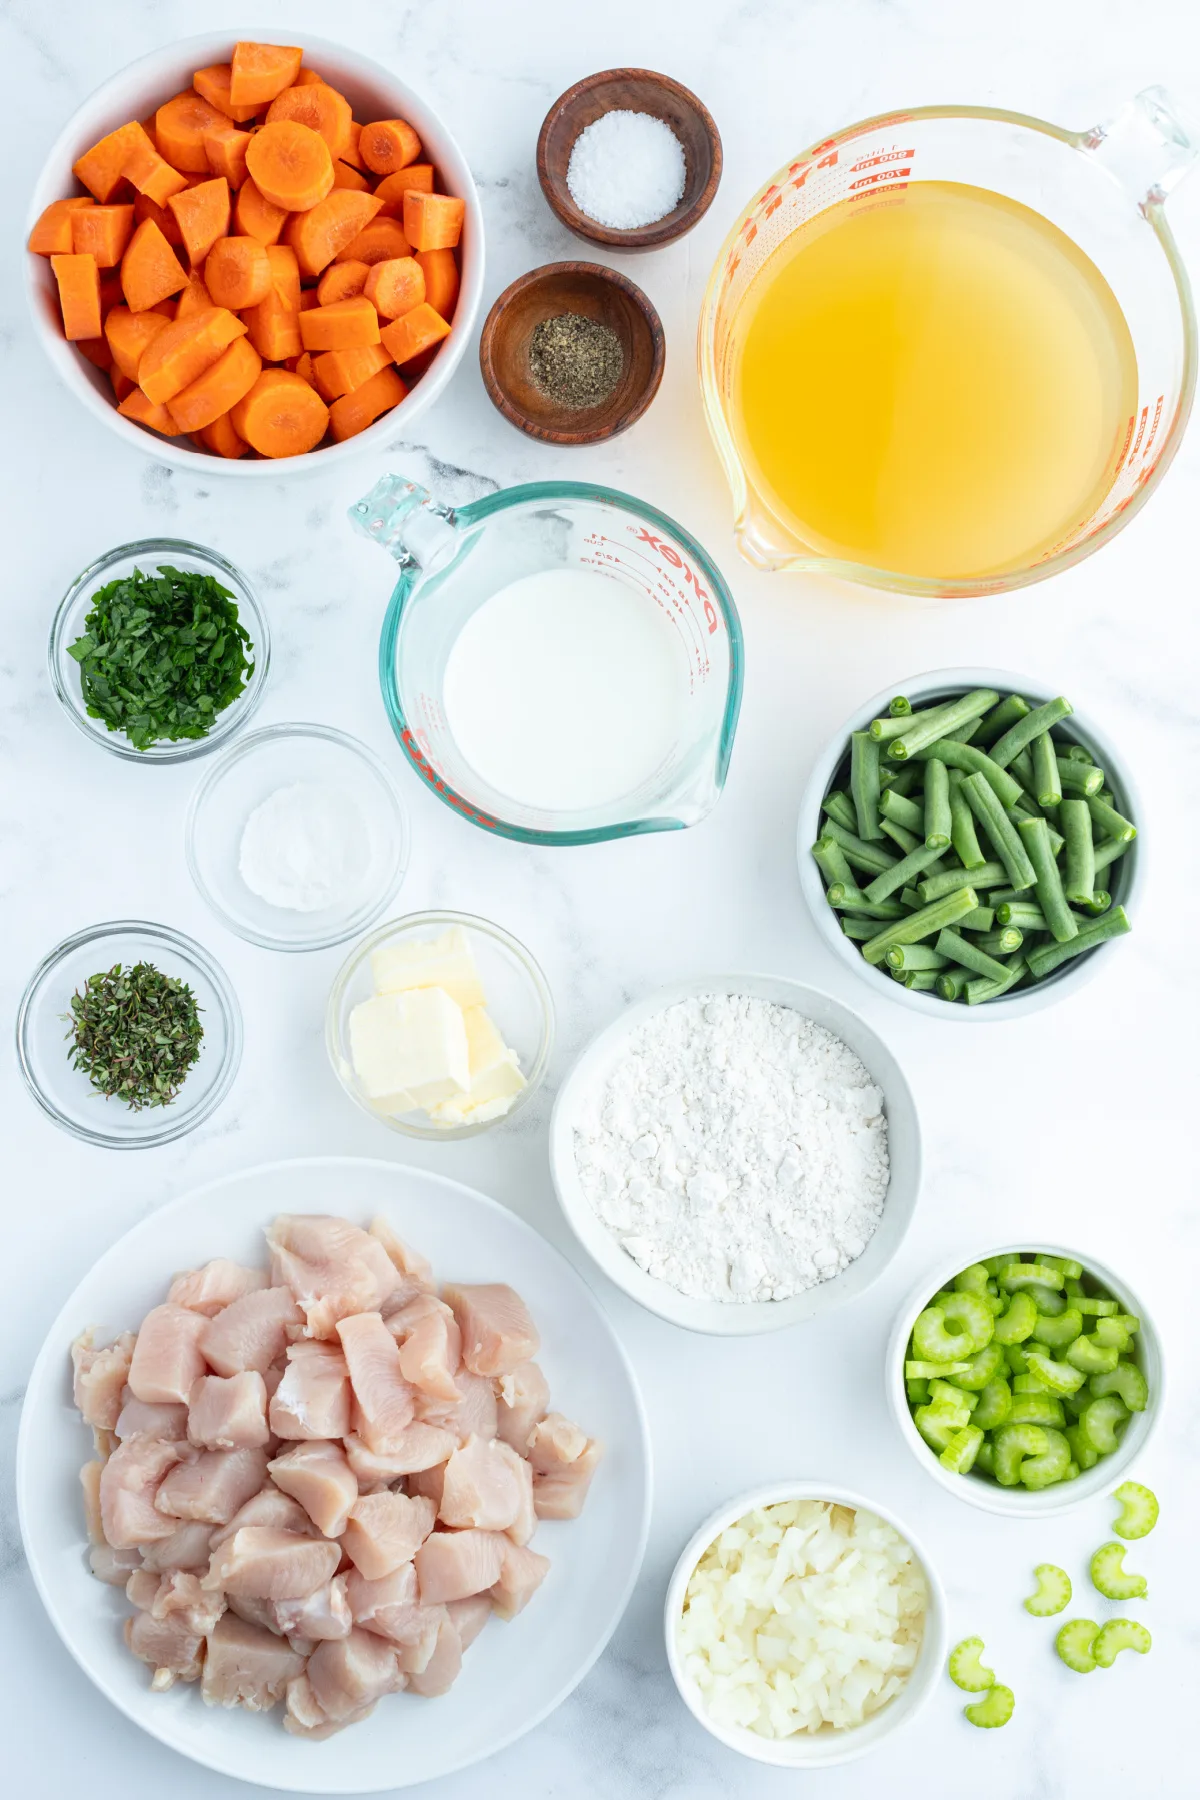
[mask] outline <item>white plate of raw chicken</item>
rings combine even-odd
[[[265,1166],[208,1186],[154,1213],[113,1246],[78,1287],[51,1330],[32,1374],[22,1416],[17,1468],[18,1501],[26,1552],[39,1592],[63,1641],[90,1678],[129,1718],[173,1749],[224,1774],[293,1793],[368,1793],[424,1782],[475,1762],[502,1748],[543,1719],[571,1692],[601,1652],[623,1613],[641,1565],[648,1525],[651,1475],[645,1420],[634,1376],[609,1323],[585,1283],[553,1248],[510,1212],[468,1188],[425,1172],[378,1161],[326,1157]],[[199,1681],[151,1690],[152,1670],[130,1653],[123,1639],[124,1620],[137,1615],[122,1587],[102,1583],[91,1573],[79,1468],[93,1456],[92,1435],[72,1403],[71,1344],[87,1326],[103,1344],[163,1304],[172,1276],[218,1258],[267,1267],[265,1231],[277,1214],[333,1214],[363,1226],[381,1214],[402,1241],[431,1261],[441,1283],[508,1284],[525,1300],[541,1340],[535,1357],[550,1386],[550,1404],[604,1446],[582,1513],[575,1519],[540,1518],[531,1548],[550,1559],[550,1571],[525,1608],[509,1621],[494,1617],[465,1652],[458,1680],[438,1698],[386,1692],[368,1717],[321,1740],[291,1735],[282,1728],[283,1703],[264,1713],[203,1703]],[[216,1409],[239,1395],[217,1383],[211,1398]],[[272,1457],[304,1447],[271,1442]]]

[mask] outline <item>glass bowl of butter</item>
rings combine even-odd
[[[326,1047],[336,1075],[351,1099],[394,1131],[424,1139],[461,1138],[477,1134],[515,1115],[526,1104],[544,1077],[554,1040],[554,1004],[543,972],[527,949],[503,928],[479,917],[451,910],[410,914],[380,926],[357,944],[334,980],[326,1015]]]

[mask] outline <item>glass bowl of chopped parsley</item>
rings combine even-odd
[[[84,569],[71,585],[57,611],[50,637],[49,666],[54,687],[73,723],[91,739],[126,760],[174,763],[204,754],[225,742],[249,720],[261,698],[271,653],[266,619],[247,577],[215,551],[183,540],[150,539],[117,547]]]
[[[16,1039],[18,1062],[27,1087],[42,1109],[58,1126],[84,1141],[112,1149],[133,1149],[166,1143],[186,1134],[211,1115],[227,1094],[237,1072],[243,1043],[240,1008],[224,971],[199,944],[166,926],[135,920],[120,920],[88,927],[56,945],[33,972],[18,1009]]]

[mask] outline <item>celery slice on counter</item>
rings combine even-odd
[[[1114,1497],[1123,1509],[1112,1527],[1119,1537],[1129,1540],[1145,1537],[1154,1527],[1159,1517],[1159,1503],[1153,1492],[1144,1485],[1128,1480],[1115,1490]]]
[[[1143,1575],[1123,1569],[1125,1546],[1118,1542],[1110,1542],[1095,1552],[1090,1562],[1090,1573],[1093,1584],[1105,1598],[1116,1601],[1144,1598],[1149,1590],[1146,1579]]]
[[[952,1681],[962,1690],[971,1693],[984,1693],[995,1685],[995,1677],[992,1671],[983,1665],[980,1660],[985,1647],[982,1639],[977,1636],[971,1636],[961,1641],[950,1653],[948,1664],[948,1672]]]
[[[991,1687],[983,1699],[963,1708],[964,1715],[972,1725],[987,1729],[999,1728],[1007,1724],[1012,1716],[1015,1702],[1012,1690],[1000,1683]]]
[[[1079,1618],[1067,1622],[1060,1628],[1055,1640],[1055,1648],[1061,1660],[1076,1673],[1091,1673],[1097,1665],[1093,1649],[1099,1630],[1095,1621]]]
[[[1038,1585],[1036,1592],[1023,1602],[1026,1611],[1036,1617],[1047,1617],[1055,1615],[1065,1609],[1072,1597],[1072,1584],[1066,1572],[1056,1565],[1044,1563],[1035,1567],[1034,1575]]]
[[[1139,1622],[1126,1619],[1114,1619],[1107,1622],[1097,1634],[1092,1647],[1092,1651],[1097,1667],[1110,1668],[1121,1650],[1133,1650],[1140,1654],[1145,1654],[1151,1649],[1152,1641],[1149,1631]]]

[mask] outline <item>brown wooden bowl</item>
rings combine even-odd
[[[563,93],[550,109],[540,130],[536,156],[538,177],[549,206],[564,225],[579,237],[606,248],[629,251],[652,250],[674,241],[692,229],[709,208],[716,193],[722,170],[722,144],[711,114],[691,91],[669,77],[645,69],[613,69],[588,76]],[[573,146],[580,133],[600,116],[614,108],[646,113],[666,121],[684,148],[686,163],[685,188],[678,205],[661,219],[645,227],[624,230],[607,227],[590,218],[575,204],[567,185],[567,171]]]
[[[622,274],[598,264],[568,261],[544,265],[518,278],[498,297],[484,324],[480,345],[480,368],[489,398],[509,422],[530,436],[561,446],[592,444],[614,437],[633,425],[647,409],[659,388],[665,363],[665,336],[659,315],[644,292]],[[549,399],[533,382],[529,365],[530,342],[537,324],[565,312],[578,313],[609,326],[620,338],[626,362],[616,389],[606,402],[586,408],[566,408]]]

